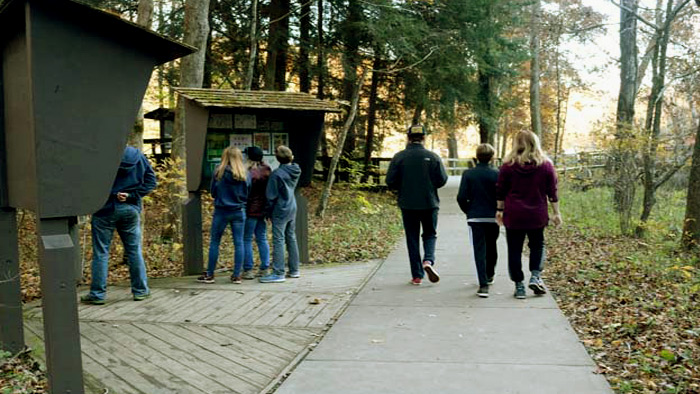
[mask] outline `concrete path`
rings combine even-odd
[[[496,279],[489,299],[476,297],[477,282],[465,218],[455,203],[459,177],[451,177],[447,186],[439,191],[442,201],[438,227],[437,266],[442,278],[439,284],[411,285],[405,245],[403,239],[371,278],[320,343],[297,367],[274,393],[278,394],[349,393],[402,393],[548,394],[552,393],[595,394],[612,392],[604,377],[594,373],[595,365],[550,295],[535,298],[529,290],[526,301],[513,298],[513,283],[508,279],[504,233],[499,239],[499,260]]]

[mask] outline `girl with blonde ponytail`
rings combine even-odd
[[[244,166],[241,151],[235,147],[227,147],[222,154],[221,162],[214,172],[211,183],[211,194],[214,199],[214,212],[211,226],[209,254],[207,270],[197,280],[204,283],[214,283],[214,273],[218,260],[220,243],[225,229],[230,225],[233,237],[235,253],[234,257],[233,272],[230,280],[234,283],[241,283],[241,273],[244,256],[244,245],[243,238],[246,215],[245,211],[247,202],[250,182]]]

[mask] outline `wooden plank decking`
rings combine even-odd
[[[216,284],[208,285],[195,282],[194,277],[151,280],[152,297],[142,302],[132,302],[129,287],[109,287],[107,304],[103,306],[81,305],[79,309],[84,374],[87,393],[164,394],[183,393],[265,393],[318,342],[379,262],[369,262],[321,268],[302,268],[302,277],[277,284],[262,284],[255,280],[236,285],[230,283],[226,274],[219,275]],[[39,356],[43,353],[43,330],[40,305],[33,305],[25,311],[25,329],[28,342]]]

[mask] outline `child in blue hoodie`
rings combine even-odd
[[[294,157],[291,149],[282,145],[276,148],[275,154],[280,166],[271,173],[266,190],[267,206],[266,210],[270,216],[273,230],[273,258],[272,264],[273,272],[260,278],[260,282],[265,283],[285,282],[285,244],[287,249],[288,259],[288,268],[287,277],[296,278],[300,277],[299,268],[299,255],[295,231],[295,223],[297,208],[294,192],[302,170],[297,164],[292,162]]]
[[[242,153],[238,148],[229,146],[223,152],[221,162],[212,176],[211,191],[215,206],[210,233],[210,242],[207,271],[197,279],[201,283],[214,283],[214,272],[218,259],[220,242],[226,227],[230,224],[233,237],[235,252],[233,273],[230,280],[236,284],[241,284],[241,273],[244,256],[244,245],[243,238],[246,216],[245,212],[250,182],[242,158]]]

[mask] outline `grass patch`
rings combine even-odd
[[[616,393],[700,393],[700,309],[696,306],[700,298],[700,262],[697,255],[679,252],[680,225],[683,219],[685,198],[682,192],[660,191],[657,205],[647,228],[648,237],[641,239],[619,235],[617,216],[612,209],[612,192],[607,189],[591,189],[585,192],[570,190],[564,185],[561,192],[562,210],[567,223],[563,228],[547,230],[549,266],[546,272],[548,281],[560,306],[571,322],[587,349],[598,365],[598,372],[605,374]]]

